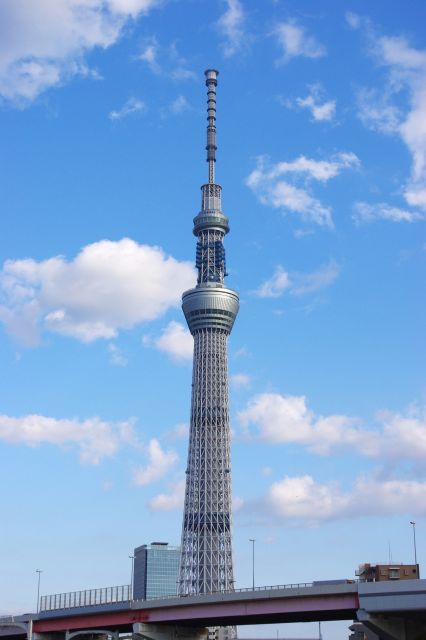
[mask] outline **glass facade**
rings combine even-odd
[[[134,569],[133,592],[134,599],[145,599],[160,598],[177,594],[177,584],[180,556],[180,547],[170,545],[167,543],[154,543],[147,545],[142,545],[134,550]]]

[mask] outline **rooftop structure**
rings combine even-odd
[[[355,573],[361,582],[372,582],[392,580],[410,580],[419,578],[419,565],[412,564],[392,563],[379,563],[375,564],[366,563],[360,564],[358,569]]]

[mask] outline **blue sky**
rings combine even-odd
[[[361,561],[413,560],[411,520],[417,521],[419,562],[425,558],[426,440],[424,358],[424,287],[426,192],[426,57],[424,2],[356,2],[350,3],[266,0],[41,0],[36,3],[6,0],[0,6],[1,185],[0,360],[0,475],[2,499],[0,609],[2,613],[35,609],[36,568],[42,569],[42,594],[127,583],[130,575],[129,555],[135,546],[157,539],[179,544],[190,396],[192,343],[180,309],[181,292],[194,284],[192,218],[199,212],[201,184],[206,181],[204,68],[219,68],[217,181],[223,186],[223,210],[230,218],[231,232],[226,241],[229,286],[240,292],[241,310],[228,345],[233,439],[234,549],[236,587],[251,585],[251,537],[256,539],[256,583],[272,585],[352,576]],[[339,638],[346,624],[323,625],[324,638]],[[281,635],[314,633],[315,627],[280,626]],[[256,634],[276,633],[264,627]]]

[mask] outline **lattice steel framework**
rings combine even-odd
[[[233,590],[231,487],[230,436],[228,398],[227,343],[239,306],[238,294],[223,284],[226,275],[224,237],[229,230],[228,220],[221,210],[221,186],[214,183],[214,173],[216,146],[216,102],[217,70],[206,70],[207,97],[207,154],[209,182],[201,187],[202,195],[201,211],[194,219],[194,233],[197,237],[196,264],[198,275],[196,287],[184,293],[182,306],[190,330],[194,338],[194,351],[189,445],[178,591],[180,595]]]

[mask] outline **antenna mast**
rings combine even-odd
[[[213,69],[205,70],[207,91],[207,119],[208,123],[207,128],[207,144],[206,148],[207,152],[208,172],[208,180],[209,184],[214,184],[215,180],[215,166],[217,145],[216,144],[216,91],[218,71]]]

